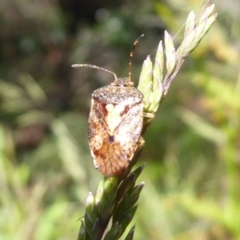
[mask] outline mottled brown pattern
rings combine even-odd
[[[103,174],[107,176],[119,176],[127,166],[131,160],[136,149],[139,138],[141,133],[143,121],[143,94],[131,85],[133,84],[127,84],[127,79],[119,79],[122,81],[110,85],[96,90],[94,91],[88,124],[88,131],[89,143],[95,167]],[[125,85],[121,85],[123,81]]]

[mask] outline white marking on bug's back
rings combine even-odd
[[[124,110],[125,109],[125,105],[119,105],[107,104],[106,107],[106,109],[108,113],[106,119],[107,124],[110,132],[108,133],[111,135],[113,135],[115,130],[117,126],[121,123],[122,119],[120,115]]]

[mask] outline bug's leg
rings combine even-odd
[[[144,112],[143,114],[144,120],[144,124],[148,125],[152,122],[155,117],[155,113],[148,112]]]
[[[143,125],[142,134],[144,134],[147,128],[151,123],[155,117],[155,113],[148,112],[144,112],[143,115]]]
[[[135,152],[136,152],[140,150],[144,147],[145,143],[145,141],[143,137],[141,135],[138,141],[137,147]]]
[[[148,112],[144,112],[143,114],[144,118],[154,119],[155,117],[155,113]]]

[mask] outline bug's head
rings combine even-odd
[[[126,77],[124,77],[116,79],[113,83],[110,84],[116,86],[128,87],[132,87],[134,84],[130,79]]]

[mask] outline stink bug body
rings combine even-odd
[[[95,90],[92,95],[91,109],[90,111],[88,123],[88,132],[89,144],[95,167],[105,176],[118,176],[126,169],[134,154],[138,146],[138,142],[140,138],[143,125],[143,94],[132,85],[134,85],[131,79],[131,65],[134,47],[139,42],[138,38],[134,43],[130,56],[129,69],[129,78],[117,78],[116,74],[110,71],[93,65],[83,64],[76,64],[72,67],[88,67],[100,69],[111,73],[115,76],[115,81],[109,85]]]

